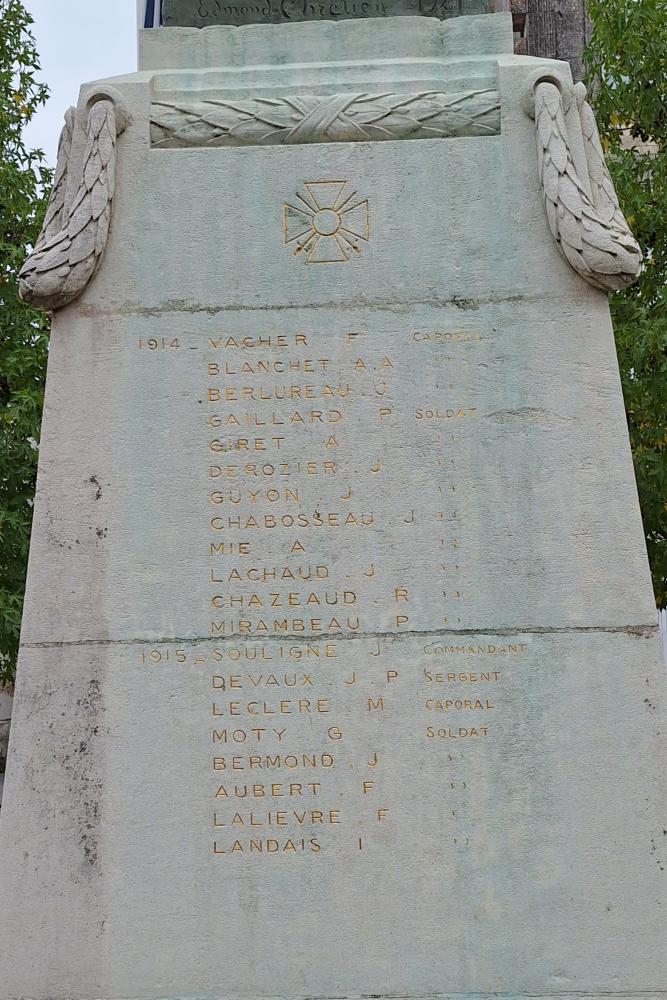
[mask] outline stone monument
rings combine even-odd
[[[342,18],[335,4],[299,23],[193,26],[198,18],[272,20],[275,14],[174,0],[166,5],[168,27],[141,32],[138,73],[87,85],[66,120],[52,199],[42,235],[23,271],[23,296],[55,312],[17,693],[0,832],[1,999],[8,1000],[307,997],[664,997],[666,985],[665,683],[606,293],[635,280],[642,258],[616,200],[586,95],[565,64],[514,56],[510,13],[431,18],[399,1],[375,18],[375,0]]]

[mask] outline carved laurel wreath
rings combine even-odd
[[[274,98],[251,98],[232,101],[212,100],[189,103],[154,103],[151,108],[151,141],[154,146],[165,148],[373,141],[495,135],[500,133],[500,98],[496,89],[458,93],[432,92],[405,94],[340,94],[328,96],[302,95]]]
[[[125,117],[108,97],[93,102],[88,113],[86,127],[86,143],[78,185],[72,190],[68,172],[70,167],[76,115],[74,107],[68,110],[60,139],[54,183],[42,231],[34,248],[20,272],[19,290],[23,300],[40,308],[54,310],[69,304],[81,293],[100,265],[108,239],[115,185],[117,136],[124,129]]]
[[[642,270],[642,253],[620,208],[614,185],[607,168],[593,111],[586,99],[586,88],[580,83],[573,90],[578,104],[590,183],[590,193],[581,181],[576,170],[567,131],[560,89],[553,82],[543,81],[537,84],[534,93],[534,112],[536,127],[539,173],[548,223],[561,254],[578,274],[593,286],[607,292],[619,290],[635,282]]]

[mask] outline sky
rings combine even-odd
[[[36,39],[42,68],[41,79],[49,85],[51,95],[47,106],[39,112],[27,130],[26,135],[28,145],[44,149],[50,166],[55,165],[58,139],[67,107],[77,104],[79,87],[85,82],[134,71],[136,67],[136,0],[24,0],[24,4],[34,19],[33,32]]]

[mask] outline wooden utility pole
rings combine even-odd
[[[586,0],[510,0],[517,36],[517,51],[528,55],[559,59],[570,62],[575,81],[581,80],[584,74],[583,57],[585,48],[590,36],[590,27],[586,10]]]

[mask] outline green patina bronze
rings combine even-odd
[[[397,16],[424,16],[442,19],[460,16],[487,13],[491,8],[490,0],[237,0],[164,0],[164,26],[206,27],[212,25],[241,25],[253,23],[283,23],[304,21],[335,20]]]

